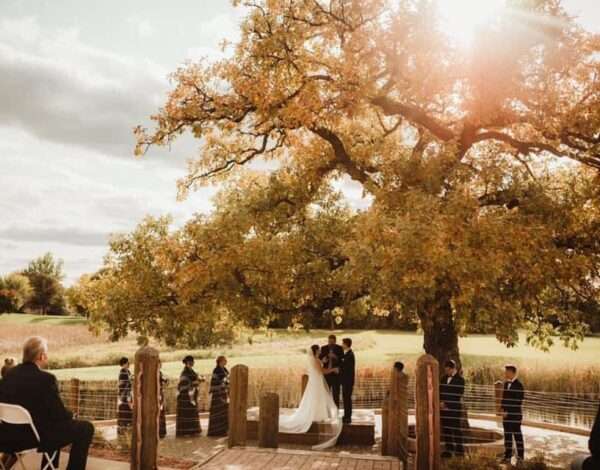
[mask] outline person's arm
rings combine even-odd
[[[588,443],[588,447],[591,454],[595,459],[600,458],[600,406],[599,406],[596,418],[594,422]]]
[[[519,386],[516,391],[515,395],[517,395],[515,397],[518,401],[519,402],[519,406],[521,406],[523,401],[525,397],[525,391],[523,386],[522,383],[519,382]]]
[[[191,382],[189,376],[184,372],[183,372],[180,377],[177,388],[179,393],[180,392],[186,392],[189,390]]]
[[[465,381],[463,377],[459,376],[458,379],[458,385],[456,390],[457,396],[457,400],[461,400],[464,395],[465,389]]]
[[[56,379],[52,374],[48,374],[48,384],[47,389],[43,395],[44,396],[49,416],[52,422],[61,422],[70,420],[74,417],[71,411],[67,410],[60,396]]]
[[[339,373],[339,368],[336,367],[332,368],[326,368],[322,362],[315,358],[315,363],[317,367],[323,374],[324,375],[328,375],[334,373]]]

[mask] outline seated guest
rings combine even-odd
[[[11,369],[15,367],[15,362],[14,358],[7,358],[4,360],[4,364],[2,367],[0,371],[0,376],[3,380],[5,377]]]
[[[72,413],[66,409],[60,397],[55,376],[45,371],[48,363],[48,354],[47,341],[40,337],[31,337],[24,343],[22,364],[15,366],[0,384],[0,402],[19,405],[29,411],[40,437],[39,450],[50,453],[72,444],[67,470],[84,470],[87,462],[88,451],[94,432],[94,428],[91,422],[73,419]],[[4,447],[16,451],[39,447],[38,443],[29,426],[13,425],[2,423],[0,427],[0,441]],[[53,464],[58,468],[59,451]],[[42,469],[48,464],[43,458]]]
[[[403,362],[399,361],[398,361],[394,363],[394,367],[397,371],[402,372],[403,372],[404,368],[405,367]]]
[[[208,436],[223,436],[227,435],[228,429],[228,396],[229,372],[226,367],[227,359],[223,356],[219,356],[216,361],[216,367],[214,368],[210,386],[211,399],[209,421],[208,432]]]
[[[132,389],[132,381],[129,361],[127,357],[122,357],[119,362],[120,367],[121,367],[118,378],[118,403],[117,426],[117,433],[121,435],[126,433],[127,429],[131,427],[133,414],[132,405],[133,400]]]
[[[176,436],[180,436],[197,435],[201,433],[201,427],[199,418],[198,403],[198,391],[199,385],[202,380],[198,374],[193,369],[195,359],[191,356],[187,356],[183,359],[184,367],[178,385],[177,407],[176,420]]]
[[[592,429],[588,443],[588,447],[591,455],[587,456],[581,457],[574,462],[571,467],[572,470],[596,470],[600,468],[600,407],[599,407]]]

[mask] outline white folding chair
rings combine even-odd
[[[29,412],[24,408],[18,405],[0,403],[0,422],[16,425],[29,425],[37,441],[40,445],[40,438]],[[51,454],[38,450],[38,448],[32,448],[14,453],[22,470],[27,470],[24,463],[23,458],[24,455],[34,452],[42,453],[47,462],[41,470],[58,470],[58,468],[54,466],[53,461],[59,450],[55,451]],[[7,470],[4,466],[0,460],[0,470]]]

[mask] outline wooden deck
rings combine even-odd
[[[351,470],[403,470],[402,465],[397,459],[374,456],[365,456],[319,452],[288,450],[284,449],[272,450],[253,448],[235,448],[225,450],[218,454],[208,461],[195,468],[205,470],[289,470],[328,469]]]

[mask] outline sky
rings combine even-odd
[[[138,124],[151,125],[149,118],[163,103],[170,87],[168,77],[178,66],[203,57],[214,59],[221,56],[219,42],[225,38],[234,43],[239,37],[238,28],[243,12],[233,8],[228,0],[178,0],[171,2],[145,0],[0,0],[0,275],[24,268],[30,260],[49,251],[64,261],[66,284],[72,283],[83,273],[96,271],[101,265],[110,234],[131,231],[145,215],[172,215],[175,226],[180,226],[196,212],[209,212],[216,188],[206,188],[193,193],[182,203],[176,200],[176,180],[185,174],[186,161],[199,152],[198,145],[188,138],[178,142],[169,149],[156,149],[140,160],[133,156],[134,138],[131,130]],[[564,5],[588,29],[600,31],[600,0],[563,0]],[[354,206],[364,204],[360,187],[347,181],[340,186]],[[481,2],[485,0],[440,0],[449,3]]]

